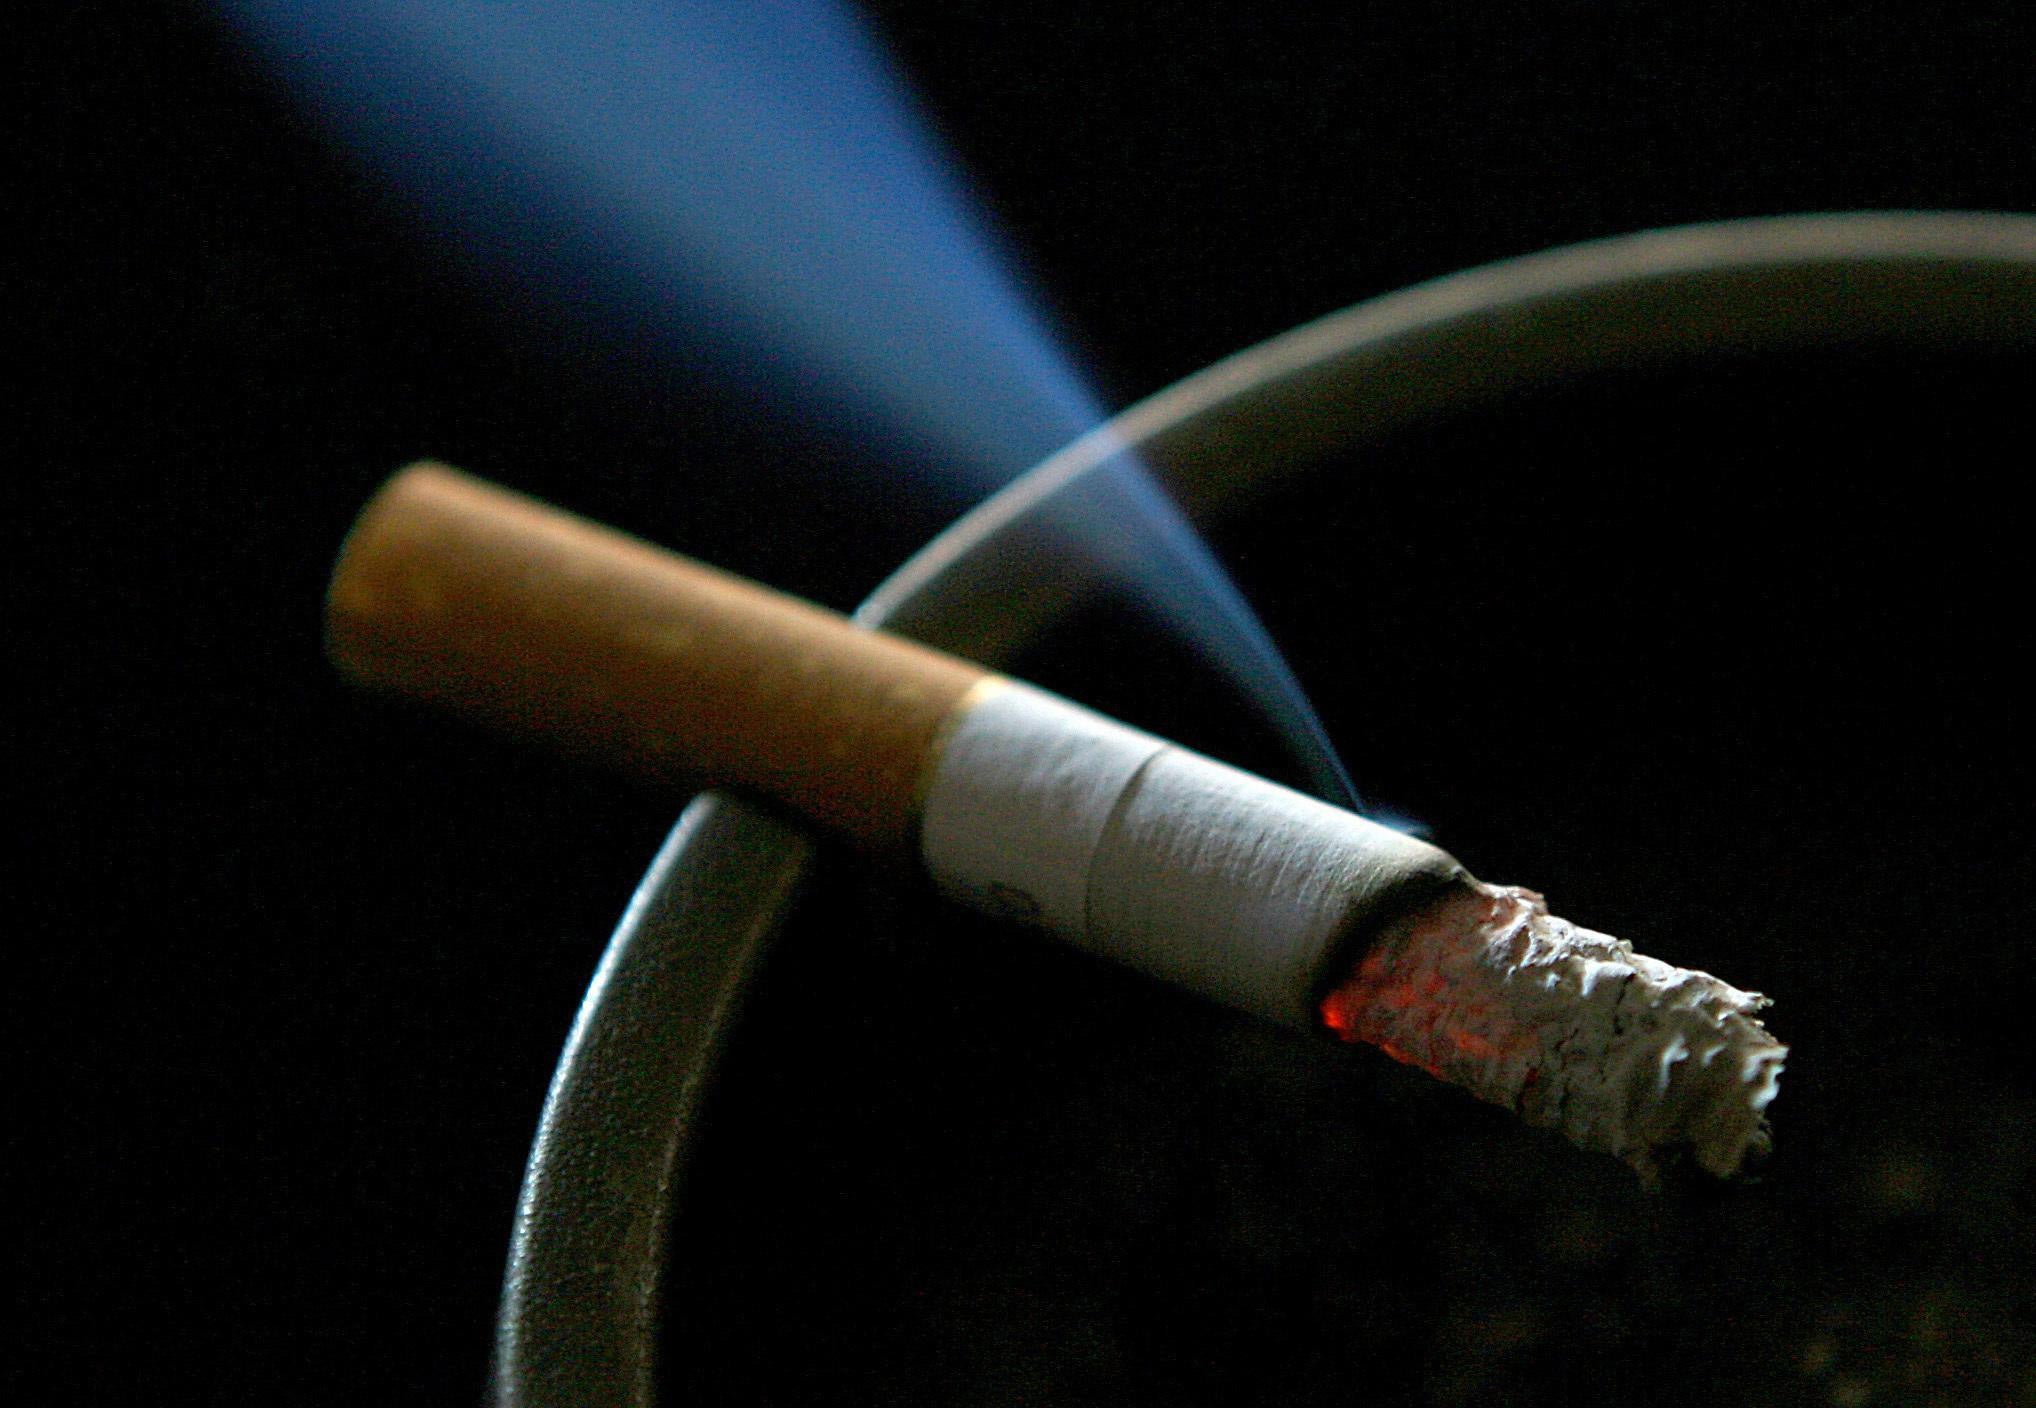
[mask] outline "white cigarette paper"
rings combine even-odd
[[[993,677],[962,702],[932,774],[922,813],[921,850],[928,872],[945,894],[971,907],[1034,924],[1078,946],[1217,1000],[1291,1026],[1313,1027],[1326,964],[1362,918],[1409,889],[1438,888],[1462,872],[1454,860],[1433,846],[1119,723],[1045,692]]]

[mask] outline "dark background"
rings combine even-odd
[[[431,452],[844,607],[942,523],[943,512],[821,434],[761,418],[603,338],[466,279],[368,174],[328,147],[198,6],[73,6],[22,44],[15,218],[30,237],[14,324],[29,367],[12,518],[22,861],[11,986],[25,1053],[7,1160],[31,1181],[9,1204],[21,1346],[8,1372],[53,1365],[65,1399],[471,1400],[483,1390],[492,1311],[521,1162],[551,1065],[602,941],[674,807],[339,689],[318,657],[317,606],[330,554],[358,502],[398,462]],[[1507,254],[1651,225],[1781,211],[1881,206],[2036,209],[2031,21],[2020,7],[1673,6],[1656,13],[1553,0],[1534,6],[1366,3],[1317,14],[1224,4],[878,4],[876,13],[1112,401],[1138,397],[1243,346],[1361,297]]]

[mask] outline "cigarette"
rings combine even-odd
[[[1674,1162],[1732,1178],[1767,1150],[1767,1118],[1787,1053],[1759,1021],[1766,998],[1638,954],[1626,942],[1557,919],[1534,891],[1483,884],[1441,849],[950,655],[854,625],[829,612],[427,461],[400,472],[366,507],[341,550],[327,601],[328,651],[344,673],[672,787],[727,786],[763,796],[887,863],[916,870],[952,899],[1280,1024],[1368,1044],[1653,1178]]]

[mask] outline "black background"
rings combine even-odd
[[[494,1297],[522,1158],[551,1065],[599,947],[674,808],[339,689],[318,657],[317,606],[330,554],[357,503],[394,464],[431,452],[845,607],[940,524],[944,510],[883,479],[836,439],[762,420],[590,333],[466,281],[373,180],[325,144],[199,7],[76,6],[26,41],[15,219],[30,237],[14,324],[29,365],[12,521],[21,857],[10,983],[23,1046],[8,1163],[37,1177],[9,1204],[24,1348],[8,1370],[54,1365],[64,1399],[470,1400],[482,1391]],[[1645,10],[1552,0],[1536,5],[1362,4],[1317,13],[1222,4],[879,4],[874,11],[1112,400],[1140,396],[1233,350],[1360,297],[1492,258],[1642,226],[1769,212],[1878,206],[2036,209],[2031,22],[2010,4],[1949,8],[1697,4]]]

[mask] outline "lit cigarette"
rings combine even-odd
[[[838,616],[444,468],[422,463],[399,474],[364,511],[339,558],[328,601],[329,646],[338,665],[361,681],[422,697],[673,786],[726,785],[764,795],[879,857],[920,867],[950,897],[1276,1022],[1362,1041],[1652,1176],[1664,1162],[1686,1158],[1715,1176],[1730,1177],[1767,1144],[1765,1118],[1787,1054],[1755,1017],[1767,999],[1636,954],[1626,943],[1553,918],[1531,891],[1482,885],[1442,850],[951,656],[849,624]]]

